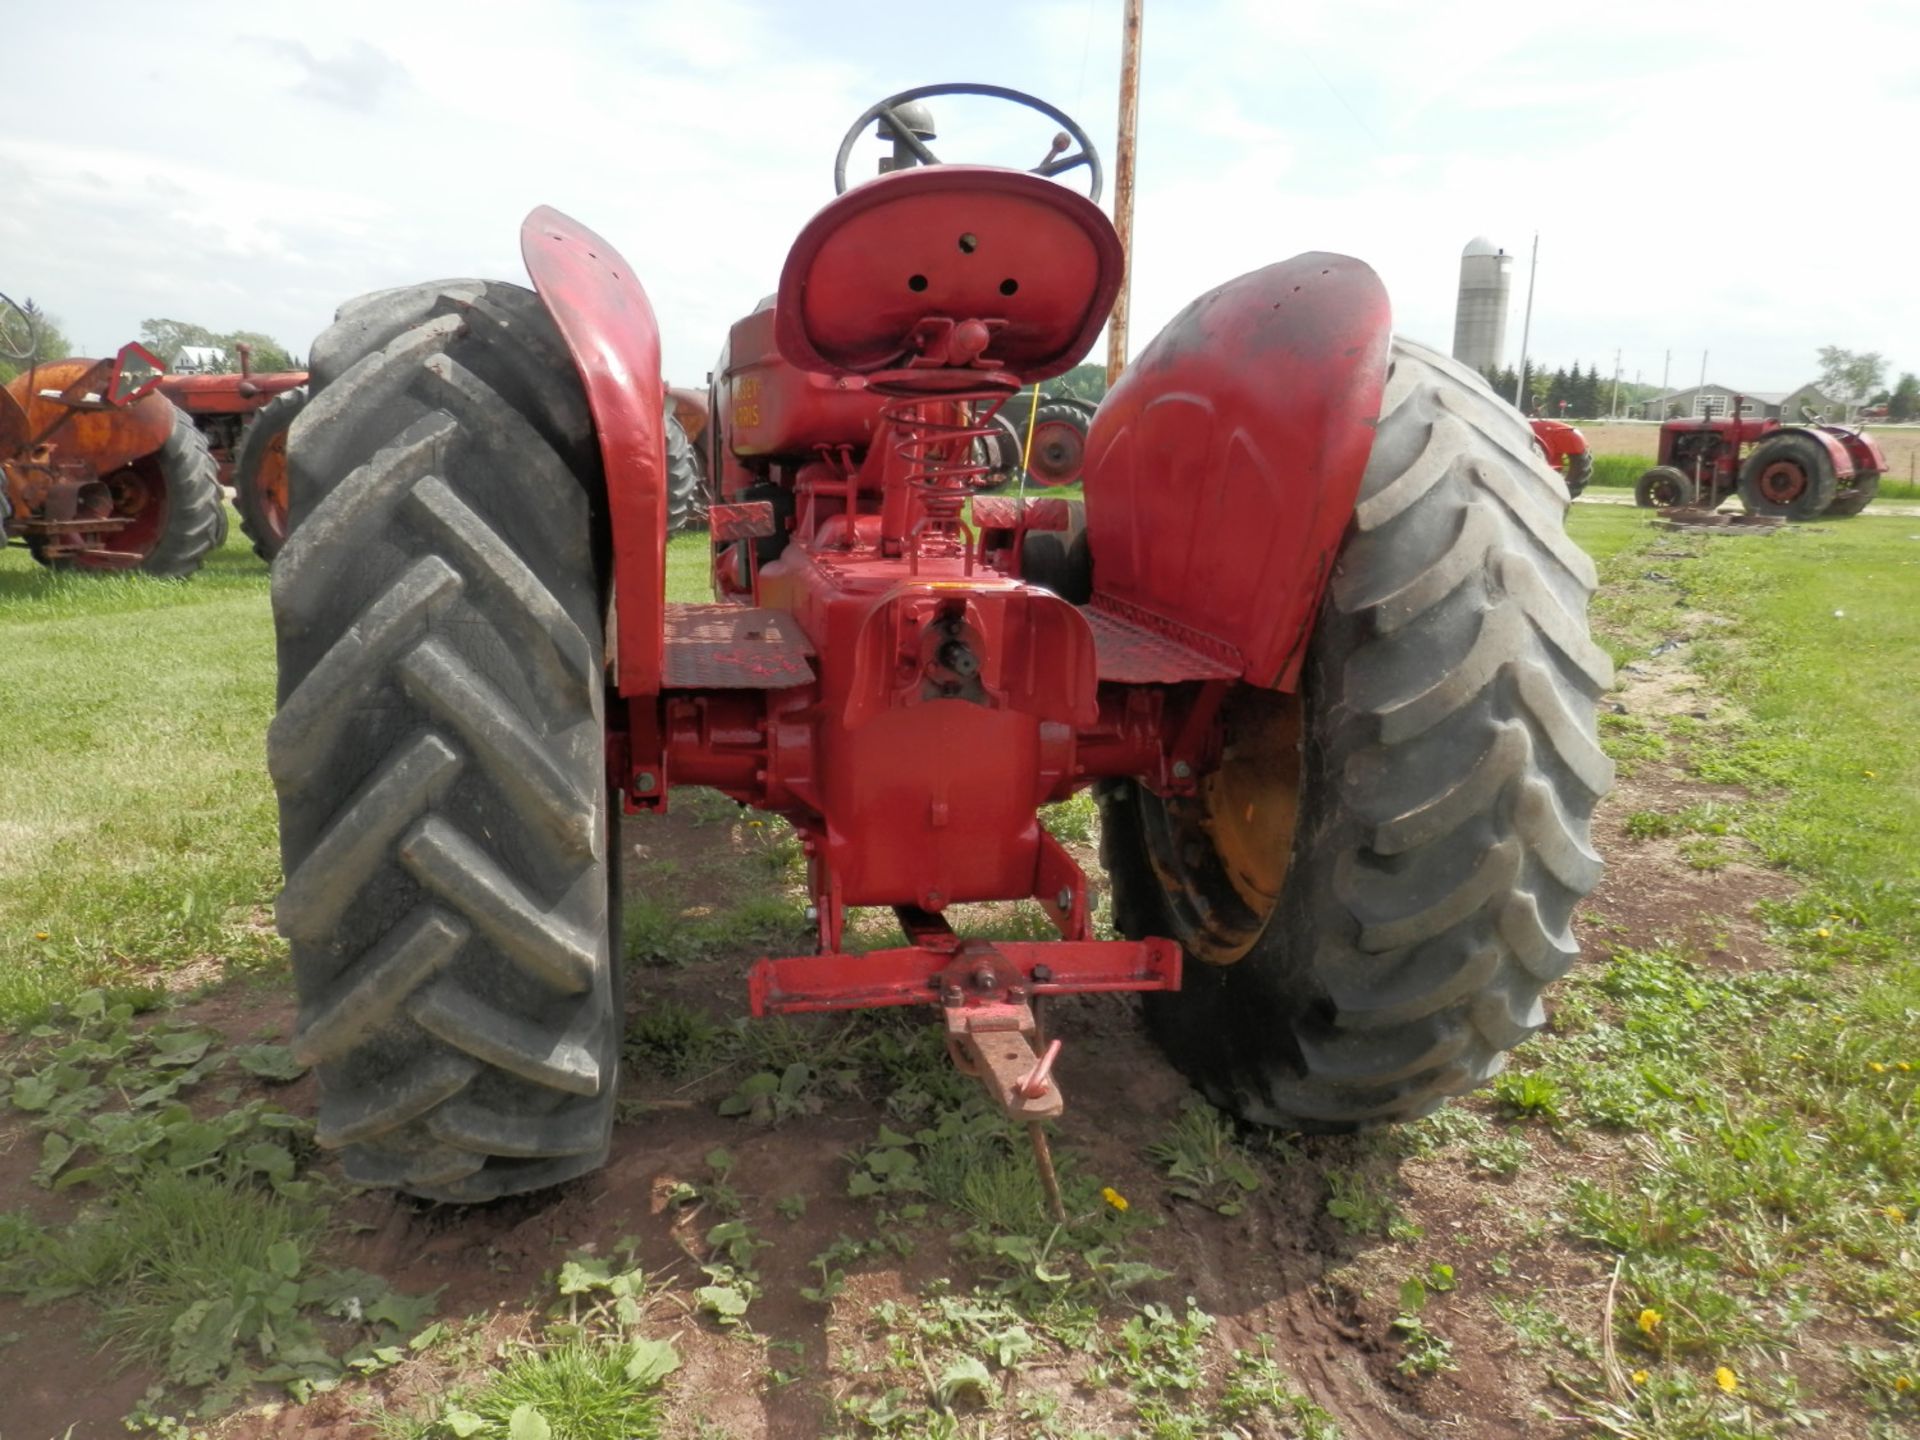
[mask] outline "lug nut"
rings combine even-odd
[[[1183,760],[1173,762],[1172,773],[1175,779],[1186,780],[1191,778],[1193,772],[1189,763]]]
[[[1071,889],[1067,887],[1062,887],[1055,898],[1058,908],[1062,910],[1071,910],[1073,898]]]

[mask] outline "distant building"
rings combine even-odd
[[[227,352],[218,346],[182,346],[172,361],[170,368],[177,373],[212,373],[224,372],[228,367]]]
[[[1481,235],[1469,241],[1462,253],[1452,357],[1479,373],[1501,369],[1504,358],[1504,339],[1509,303],[1512,256]]]
[[[1673,418],[1706,418],[1729,415],[1736,395],[1741,399],[1743,415],[1775,419],[1788,424],[1804,422],[1810,410],[1819,421],[1843,419],[1845,407],[1829,398],[1811,381],[1790,392],[1766,392],[1734,389],[1711,383],[1668,392],[1644,402],[1641,411],[1643,418],[1654,420]]]

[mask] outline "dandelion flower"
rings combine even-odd
[[[1651,1308],[1643,1308],[1636,1321],[1639,1330],[1651,1337],[1661,1323],[1663,1318],[1660,1312]]]
[[[1829,929],[1822,927],[1815,932],[1819,938],[1830,938],[1830,933]]]
[[[1893,1387],[1897,1392],[1905,1392],[1911,1390],[1913,1383],[1911,1378],[1902,1374],[1895,1379]]]
[[[1724,1365],[1716,1368],[1714,1378],[1716,1385],[1725,1393],[1732,1394],[1736,1391],[1738,1384],[1738,1378],[1732,1369]]]
[[[1869,1070],[1873,1073],[1880,1074],[1885,1072],[1886,1068],[1884,1063],[1876,1061],[1872,1061],[1867,1063]]]
[[[1632,1372],[1631,1380],[1635,1386],[1645,1384],[1649,1377],[1649,1372],[1644,1369],[1640,1369]]]
[[[1800,1052],[1795,1052],[1790,1055],[1790,1060],[1797,1062],[1804,1062],[1806,1058],[1805,1054]]]
[[[1109,1186],[1103,1188],[1101,1192],[1102,1199],[1117,1212],[1124,1212],[1129,1209],[1129,1201],[1113,1187]]]
[[[41,931],[36,933],[36,939],[41,940],[47,940],[49,937],[49,932]]]
[[[1912,1068],[1911,1063],[1904,1061],[1896,1062],[1895,1068],[1902,1072],[1910,1072]]]
[[[1883,1215],[1894,1224],[1905,1224],[1907,1219],[1906,1213],[1902,1207],[1897,1205],[1888,1205],[1882,1210]]]

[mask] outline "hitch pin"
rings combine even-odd
[[[1031,1100],[1040,1098],[1046,1094],[1050,1084],[1050,1071],[1063,1043],[1058,1038],[1051,1042],[1030,1071],[1016,1083],[1015,1091],[1020,1097]]]

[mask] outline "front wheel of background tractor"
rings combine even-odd
[[[1031,443],[1024,432],[1019,436],[1027,459],[1027,476],[1032,483],[1049,488],[1073,484],[1081,478],[1084,467],[1088,421],[1086,412],[1076,405],[1059,401],[1049,401],[1041,403],[1032,419]]]
[[[1738,496],[1748,515],[1781,516],[1796,522],[1810,521],[1826,513],[1836,497],[1837,478],[1832,462],[1820,443],[1805,433],[1774,434],[1757,445],[1739,469]]]
[[[1841,490],[1825,512],[1826,517],[1837,518],[1849,518],[1859,515],[1878,494],[1880,476],[1878,472],[1868,471],[1856,475],[1848,488]]]
[[[29,545],[33,557],[50,568],[95,571],[137,570],[161,577],[182,578],[199,571],[207,555],[226,543],[229,521],[217,469],[206,439],[185,412],[173,408],[171,433],[160,449],[103,478],[115,518],[127,521],[123,528],[107,532],[104,544],[113,554],[91,555],[84,551],[49,561],[41,544]]]
[[[1569,455],[1564,480],[1569,499],[1578,497],[1590,484],[1594,466],[1593,456],[1589,451]]]
[[[1643,473],[1634,486],[1635,504],[1642,508],[1688,508],[1697,504],[1700,497],[1694,480],[1683,471],[1671,466],[1656,466]]]
[[[1164,799],[1129,781],[1102,790],[1102,844],[1117,927],[1129,937],[1174,936],[1189,955],[1181,992],[1148,997],[1149,1024],[1167,1053],[1215,1103],[1266,1125],[1334,1131],[1413,1118],[1494,1075],[1509,1049],[1544,1023],[1543,990],[1578,957],[1569,921],[1602,870],[1589,842],[1590,815],[1612,772],[1596,741],[1596,700],[1611,682],[1611,664],[1586,635],[1594,566],[1565,535],[1562,482],[1534,455],[1525,423],[1468,370],[1423,347],[1396,340],[1381,421],[1352,522],[1316,623],[1297,697],[1241,686],[1226,703],[1224,758],[1191,799]]]
[[[260,558],[271,562],[286,542],[289,515],[288,496],[287,437],[293,423],[308,399],[308,389],[301,387],[277,395],[255,414],[239,445],[231,477],[242,529]]]
[[[279,708],[268,735],[268,762],[279,795],[285,887],[277,907],[300,994],[295,1052],[318,1069],[318,1142],[341,1151],[350,1178],[444,1200],[477,1201],[551,1185],[598,1167],[609,1149],[623,1013],[617,954],[610,941],[614,837],[605,785],[603,639],[606,552],[601,471],[589,413],[570,358],[537,296],[514,285],[460,281],[376,294],[347,306],[314,347],[313,394],[291,433],[293,527],[271,575],[279,664]]]
[[[673,411],[669,399],[665,416],[665,447],[668,493],[668,532],[677,533],[697,524],[704,518],[703,485],[698,460],[693,446]]]

